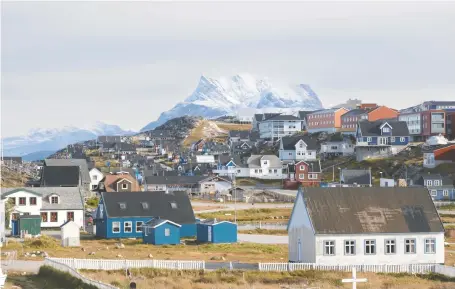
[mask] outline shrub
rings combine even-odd
[[[115,280],[110,283],[112,286],[118,287],[121,287],[122,285],[119,281]]]
[[[96,197],[92,197],[94,198],[89,198],[86,202],[87,207],[91,207],[94,208],[98,207],[99,199]]]
[[[37,238],[33,238],[25,240],[24,245],[25,248],[46,249],[58,248],[58,244],[57,240],[51,237],[46,235],[43,235]]]
[[[81,279],[74,277],[68,273],[55,269],[49,266],[41,266],[38,275],[46,279],[52,279],[56,283],[61,284],[62,288],[86,289],[97,289],[97,287],[95,286],[84,283]]]

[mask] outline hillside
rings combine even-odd
[[[184,139],[183,144],[184,146],[188,146],[200,139],[213,139],[221,141],[225,140],[230,130],[251,130],[251,124],[240,124],[228,123],[216,121],[204,120],[200,120],[197,124],[190,132],[188,136]]]
[[[1,164],[1,181],[0,186],[5,188],[10,187],[19,187],[24,186],[27,181],[37,178],[37,170],[31,165],[26,164],[20,165],[5,165]]]

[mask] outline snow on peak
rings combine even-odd
[[[179,103],[172,109],[161,114],[158,120],[147,125],[142,130],[149,130],[165,122],[170,119],[183,115],[189,115],[207,117],[218,117],[224,115],[233,115],[240,109],[244,108],[265,109],[269,110],[276,109],[291,108],[297,110],[316,110],[322,108],[322,104],[316,93],[312,90],[308,84],[289,84],[271,80],[265,77],[258,77],[254,75],[246,73],[242,73],[232,76],[215,78],[204,75],[200,77],[199,82],[195,90],[183,102]]]

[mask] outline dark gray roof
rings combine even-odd
[[[115,174],[119,172],[126,172],[130,174],[130,175],[134,177],[135,176],[135,172],[134,169],[130,168],[110,168],[110,171],[104,174]]]
[[[341,172],[342,183],[346,184],[355,185],[353,184],[362,185],[370,185],[371,176],[371,172],[368,170],[359,170],[343,169]]]
[[[286,150],[295,150],[295,145],[296,145],[298,141],[303,140],[307,145],[307,150],[317,150],[318,148],[318,143],[316,138],[313,138],[309,136],[305,135],[306,136],[286,136],[281,138],[281,142],[283,143],[283,149]]]
[[[229,137],[238,137],[242,139],[248,139],[249,137],[250,132],[246,130],[232,130],[230,131],[229,132]]]
[[[175,223],[171,221],[166,219],[158,218],[154,218],[144,223],[146,224],[143,225],[154,228],[155,227],[160,225],[166,222],[170,222]],[[181,225],[179,224],[178,224],[179,226]]]
[[[149,176],[145,175],[145,180],[147,184],[198,184],[199,182],[208,177],[202,176]]]
[[[267,120],[276,121],[284,121],[288,120],[295,121],[301,120],[297,117],[292,115],[288,115],[281,114],[273,116],[264,119],[261,121],[269,121]]]
[[[79,183],[80,177],[80,170],[78,166],[45,166],[42,168],[41,181],[41,186],[48,187],[75,187],[79,186],[80,182]]]
[[[220,155],[219,155],[218,159],[218,163],[222,164],[223,165],[227,164],[232,158],[229,154],[222,154]]]
[[[103,192],[101,197],[104,201],[107,216],[112,217],[141,217],[160,218],[167,219],[176,223],[181,224],[194,223],[195,221],[194,213],[188,196],[186,192],[176,192],[168,193],[161,191],[154,191],[152,192]],[[119,203],[126,203],[126,209],[121,209]],[[175,209],[171,207],[171,203],[176,203],[176,208]],[[142,203],[147,203],[147,207],[145,210]]]
[[[303,195],[314,230],[316,234],[349,234],[406,233],[445,232],[442,223],[427,190],[423,188],[375,188],[305,188]]]
[[[90,183],[90,178],[88,166],[87,161],[84,159],[45,159],[44,161],[44,165],[47,166],[78,166],[80,167],[81,177],[83,183]]]
[[[311,170],[308,172],[313,173],[321,172],[321,167],[319,159],[314,161],[302,161],[295,163],[297,164],[301,162],[305,162],[309,167]]]
[[[380,136],[381,132],[380,127],[387,122],[392,128],[391,133],[392,136],[409,136],[409,132],[406,121],[385,120],[381,120],[372,122],[364,120],[359,121],[359,125],[361,132],[362,136]]]
[[[116,150],[125,151],[134,151],[136,150],[135,145],[132,144],[119,142],[120,143],[116,143],[116,147],[115,148]]]
[[[342,117],[349,116],[355,116],[365,114],[369,111],[368,110],[362,109],[353,109],[349,111],[342,115]]]
[[[66,209],[71,210],[83,210],[83,203],[80,190],[76,187],[26,187],[22,188],[1,188],[2,195],[2,199],[11,194],[18,191],[27,191],[42,197],[42,210],[62,210]],[[53,194],[57,194],[60,198],[59,204],[51,204],[48,197]]]
[[[282,167],[282,164],[280,159],[275,155],[251,155],[248,159],[247,164],[248,162],[248,167],[253,168],[261,168],[261,160],[268,160],[269,162],[269,167],[272,168],[277,168]]]
[[[429,180],[440,180],[441,182],[440,186],[449,187],[453,187],[454,185],[454,179],[448,176],[443,176],[439,174],[424,174],[417,178],[417,181],[414,183],[417,185],[426,186],[426,181]],[[429,186],[431,187],[435,187],[434,184],[433,186]]]
[[[18,156],[17,157],[15,156],[2,156],[2,161],[9,162],[23,163],[22,162],[22,157]]]

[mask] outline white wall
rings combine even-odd
[[[38,214],[46,212],[48,213],[48,222],[41,222],[41,227],[60,227],[63,223],[67,221],[67,212],[74,212],[74,220],[73,220],[79,227],[83,227],[83,219],[84,217],[83,210],[43,210]],[[57,212],[57,222],[50,222],[51,218],[51,216],[50,212]]]
[[[18,192],[8,195],[7,199],[4,200],[7,201],[11,198],[16,198],[16,204],[12,212],[14,213],[18,213],[22,216],[24,213],[28,213],[31,215],[38,215],[40,214],[40,210],[42,206],[42,200],[41,196],[38,196],[34,194],[24,191],[18,191]],[[25,197],[26,199],[26,204],[25,206],[19,205],[19,197]],[[30,197],[36,197],[37,202],[36,205],[30,205]],[[11,219],[10,217],[10,222],[8,226],[11,227]]]
[[[394,187],[395,185],[395,180],[393,179],[380,178],[380,187]]]
[[[250,171],[249,175],[251,178],[268,179],[282,179],[283,177],[282,168],[280,167],[281,168],[269,168],[265,169],[257,168],[251,168]],[[272,170],[272,173],[269,173],[269,169]],[[274,170],[276,169],[277,171],[275,174]],[[254,171],[258,170],[257,171],[257,172]]]
[[[315,238],[307,210],[302,199],[302,195],[298,193],[289,223],[288,233],[289,239],[288,251],[289,261],[294,262],[314,263],[316,261],[315,257]],[[299,244],[299,238],[300,240],[300,260],[298,250]]]
[[[340,264],[347,265],[366,264],[370,265],[379,264],[396,264],[437,263],[444,263],[444,233],[413,233],[409,234],[375,234],[353,235],[316,235],[316,263],[320,264],[335,265]],[[424,238],[436,238],[436,254],[424,254]],[[372,255],[364,255],[364,240],[373,238],[376,242],[376,254]],[[416,239],[416,254],[404,254],[404,238]],[[352,256],[344,255],[344,240],[356,240],[356,254]],[[385,239],[396,239],[396,254],[389,255],[385,254]],[[335,241],[335,256],[324,256],[324,241],[331,240]]]
[[[316,151],[312,150],[306,150],[306,148],[302,149],[298,149],[296,152],[296,160],[316,160],[317,156]],[[300,156],[299,154],[300,151]]]
[[[163,184],[164,185],[156,184],[149,184],[145,187],[147,187],[146,191],[165,191],[167,188],[167,186]]]
[[[97,169],[95,168],[89,171],[90,179],[90,190],[92,190],[93,186],[98,186],[99,182],[103,179],[103,174]],[[96,176],[96,181],[95,179]]]

